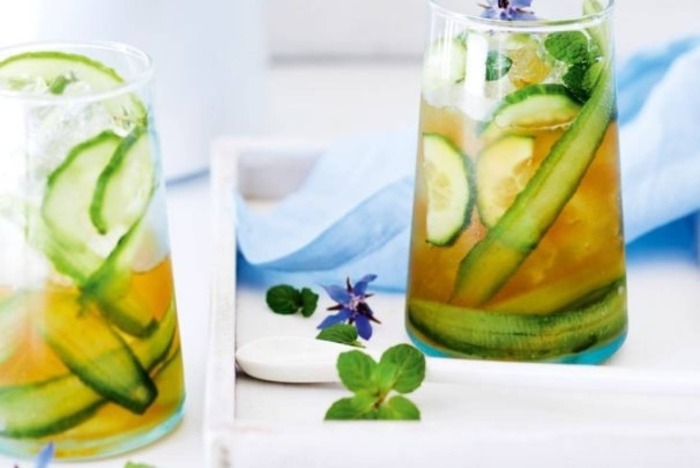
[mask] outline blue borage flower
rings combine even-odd
[[[50,442],[42,448],[36,459],[36,463],[35,468],[48,468],[50,462],[53,458],[55,451],[55,447],[53,442]]]
[[[533,0],[488,0],[488,4],[480,4],[484,9],[481,16],[485,18],[511,21],[512,20],[533,20],[537,18],[532,12],[528,10],[531,6]]]
[[[317,329],[324,329],[336,324],[342,323],[347,321],[350,325],[354,324],[360,337],[368,341],[372,334],[372,329],[371,322],[382,323],[375,318],[373,312],[365,300],[373,295],[365,293],[369,283],[375,280],[378,275],[368,274],[363,277],[353,286],[348,277],[346,280],[346,287],[335,285],[323,286],[329,297],[337,303],[336,305],[328,308],[327,310],[338,311],[338,313],[327,317],[318,325]]]

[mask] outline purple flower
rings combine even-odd
[[[485,8],[481,16],[488,19],[511,20],[535,20],[536,16],[532,12],[528,10],[531,6],[532,0],[488,0],[488,4],[480,5]]]
[[[51,442],[44,446],[37,457],[36,462],[36,468],[48,468],[50,462],[54,455],[55,449],[53,442]]]
[[[369,283],[375,280],[377,276],[373,274],[368,274],[363,277],[353,286],[348,277],[345,287],[335,285],[323,286],[330,298],[336,302],[336,305],[326,309],[339,312],[327,317],[318,325],[317,329],[324,329],[336,324],[342,323],[347,321],[350,326],[354,324],[360,337],[368,341],[372,334],[371,322],[382,323],[374,317],[373,312],[368,305],[365,300],[373,294],[366,294],[367,287]]]

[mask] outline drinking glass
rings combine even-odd
[[[621,347],[627,328],[625,268],[615,97],[612,22],[613,0],[535,0],[530,11],[519,10],[520,19],[484,18],[488,10],[464,0],[432,0],[430,35],[424,59],[420,124],[407,301],[406,327],[415,344],[430,355],[506,360],[599,363]]]
[[[0,216],[0,435],[0,451],[20,456],[33,456],[46,444],[53,441],[57,459],[101,458],[142,446],[170,432],[181,418],[184,398],[183,374],[158,145],[150,102],[153,65],[144,53],[125,45],[110,43],[72,44],[44,43],[0,49]]]

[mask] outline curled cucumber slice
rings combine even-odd
[[[94,59],[78,54],[60,51],[48,50],[44,51],[33,51],[11,56],[0,61],[0,81],[24,81],[40,78],[46,83],[48,92],[52,94],[62,94],[68,82],[81,82],[87,84],[91,93],[109,91],[123,84],[124,80],[117,71]],[[144,104],[134,94],[123,94],[104,102],[114,117],[128,121],[144,123],[147,113]]]
[[[144,214],[148,206],[155,187],[155,171],[153,160],[151,139],[146,129],[142,127],[136,127],[121,143],[107,165],[97,179],[89,211],[92,223],[102,235],[116,228],[130,229]]]
[[[100,234],[95,228],[90,218],[89,213],[96,185],[100,176],[111,160],[116,150],[122,142],[122,138],[110,131],[105,131],[73,148],[60,166],[49,175],[42,205],[41,215],[56,241],[65,245],[92,246],[99,241]],[[90,275],[89,271],[80,276]]]
[[[0,431],[1,435],[15,437],[42,437],[62,432],[81,423],[93,415],[95,411],[108,402],[105,396],[84,383],[78,374],[68,373],[41,382],[0,388],[0,419],[4,424]],[[137,341],[131,345],[131,350],[141,367],[151,372],[156,379],[170,368],[172,359],[167,357],[176,335],[176,325],[175,308],[171,307],[158,325],[156,331],[146,339]],[[116,381],[120,379],[119,369],[112,369]],[[162,362],[167,358],[168,363]]]
[[[452,143],[443,136],[436,134],[425,134],[423,138],[423,165],[427,190],[427,206],[426,223],[427,241],[433,245],[442,246],[451,244],[469,222],[471,209],[473,205],[473,188],[470,164],[467,157],[460,152]]]
[[[466,68],[467,50],[465,38],[457,37],[451,38],[447,37],[443,37],[432,43],[425,52],[423,74],[423,89],[427,91],[435,90],[458,83],[464,80],[466,75]]]
[[[559,128],[569,125],[581,110],[581,104],[570,92],[565,86],[558,84],[539,84],[525,87],[508,95],[494,111],[491,118],[482,129],[482,137],[487,140],[493,141],[504,135],[513,133],[529,135],[539,131]]]
[[[157,388],[145,369],[125,342],[96,311],[80,303],[76,295],[55,292],[50,294],[48,298],[41,298],[36,307],[43,312],[38,323],[41,332],[48,344],[70,370],[85,384],[106,398],[136,413],[145,411],[157,395]]]

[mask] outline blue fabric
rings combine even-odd
[[[240,196],[236,194],[239,259],[239,276],[242,280],[267,284],[284,280],[293,284],[300,272],[306,284],[311,280],[320,284],[339,283],[347,276],[356,280],[368,273],[378,274],[375,286],[383,289],[404,290],[406,279],[417,129],[388,134],[372,135],[339,141],[322,156],[301,188],[281,202],[273,211],[261,214],[250,210]],[[667,44],[657,50],[644,51],[627,59],[618,69],[618,101],[625,233],[632,256],[648,255],[668,247],[691,254],[694,238],[690,215],[700,210],[700,87],[697,83],[700,72],[700,37],[691,37]]]

